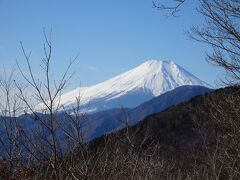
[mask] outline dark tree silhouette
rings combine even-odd
[[[207,53],[206,57],[207,61],[222,68],[226,71],[226,78],[223,82],[229,85],[239,85],[240,81],[240,0],[198,0],[199,3],[197,8],[198,14],[204,17],[205,23],[201,26],[194,26],[189,30],[189,34],[191,38],[199,42],[206,43],[212,47],[212,53]],[[166,10],[170,12],[174,17],[181,7],[188,0],[175,0],[171,2],[176,3],[172,6],[168,6],[165,4],[159,4],[155,2],[153,3],[155,7],[161,10]]]

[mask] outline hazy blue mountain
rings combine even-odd
[[[135,108],[129,109],[125,108],[113,109],[103,111],[88,115],[85,118],[86,124],[86,128],[87,136],[91,139],[98,137],[104,134],[104,133],[111,132],[115,130],[120,129],[125,126],[126,120],[129,125],[133,125],[142,120],[147,116],[156,113],[163,111],[169,107],[191,99],[193,97],[207,93],[212,91],[211,89],[201,86],[182,86],[170,91],[165,93],[148,101],[143,103]]]

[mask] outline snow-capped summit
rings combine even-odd
[[[208,86],[207,84],[196,77],[178,65],[171,61],[165,61],[149,60],[135,68],[108,80],[93,86],[77,88],[73,90],[62,95],[61,100],[61,104],[65,106],[66,109],[70,109],[76,103],[76,99],[80,91],[81,97],[81,103],[84,110],[91,111],[97,111],[104,110],[112,108],[127,107],[131,108],[136,106],[145,101],[149,100],[154,97],[158,96],[177,87],[185,85],[195,85]]]

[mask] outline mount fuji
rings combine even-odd
[[[83,111],[90,113],[109,109],[122,107],[133,108],[144,102],[149,100],[166,92],[174,89],[180,86],[187,85],[198,85],[202,86],[209,87],[209,85],[196,77],[177,64],[171,61],[165,61],[149,60],[135,68],[117,76],[96,85],[91,86],[87,87],[79,87],[73,90],[63,94],[61,97],[60,104],[67,110],[71,111],[72,107],[76,104],[76,98],[80,93],[81,101],[81,106]]]

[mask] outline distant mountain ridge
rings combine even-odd
[[[166,109],[176,105],[184,102],[196,96],[211,92],[212,90],[208,88],[201,86],[181,86],[172,90],[141,104],[135,108],[117,108],[84,115],[81,120],[82,133],[86,142],[101,136],[104,134],[116,131],[121,129],[125,127],[126,123],[131,126],[136,124],[141,121],[146,117],[153,114],[158,113]],[[18,117],[16,119],[20,124],[22,128],[24,128],[26,133],[30,132],[38,127],[38,122],[40,121],[35,120],[35,115],[30,114],[26,114]],[[56,115],[59,121],[64,123],[67,128],[69,120],[69,116],[64,113],[60,113]],[[0,117],[0,126],[4,126],[4,119],[7,120],[12,117]],[[42,119],[48,118],[48,115],[44,114],[37,114]],[[0,134],[2,137],[2,133],[0,129]],[[62,135],[61,133],[58,135]]]
[[[146,117],[155,113],[158,113],[170,107],[189,100],[194,97],[213,91],[214,90],[201,86],[190,86],[182,86],[175,89],[171,91],[165,93],[148,101],[143,103],[135,108],[131,109],[127,108],[112,109],[104,111],[98,112],[85,116],[86,125],[85,130],[87,133],[86,135],[87,139],[93,139],[107,133],[123,128],[126,122],[131,126],[136,124],[142,120]]]
[[[72,105],[73,107],[76,101],[76,97],[81,93],[81,103],[83,111],[90,112],[94,112],[101,111],[109,109],[123,107],[134,108],[142,103],[173,89],[180,86],[187,85],[197,85],[209,87],[209,85],[204,82],[193,75],[180,66],[173,62],[152,60],[149,60],[137,67],[124,73],[96,85],[88,87],[80,87],[66,93],[61,96],[61,103],[67,110],[71,111]]]

